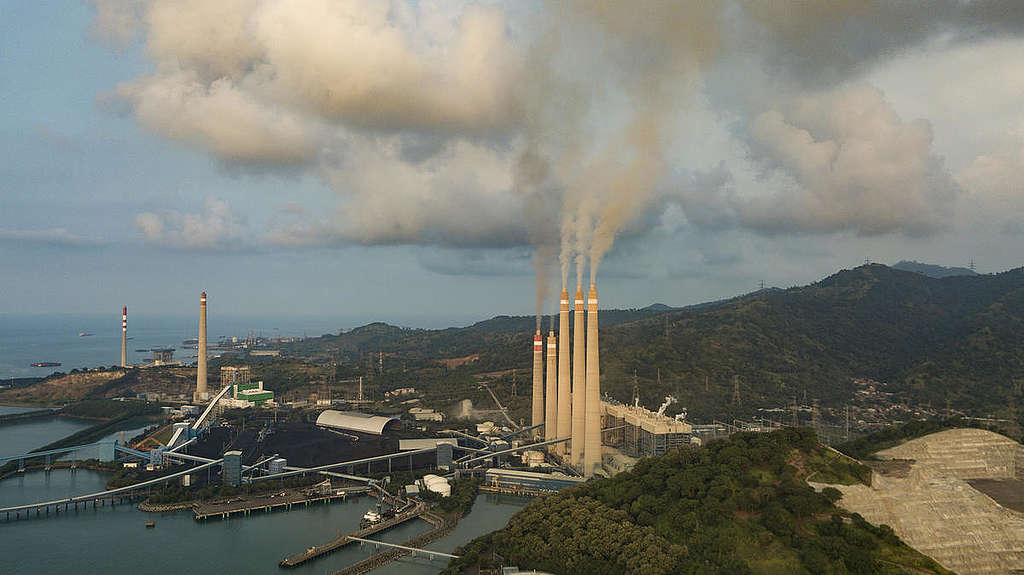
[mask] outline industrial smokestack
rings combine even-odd
[[[552,440],[557,438],[557,414],[557,341],[553,329],[548,335],[546,347],[546,380],[545,403],[545,440]],[[549,452],[555,453],[555,446],[549,446]]]
[[[207,389],[207,295],[205,291],[201,293],[200,306],[200,314],[198,344],[198,353],[196,401],[204,401],[209,399],[209,395]]]
[[[542,336],[539,330],[535,334],[533,348],[533,377],[532,400],[532,426],[537,426],[544,423],[544,353]],[[535,429],[532,435],[538,439],[541,435],[539,431]]]
[[[563,285],[560,300],[558,346],[557,401],[557,438],[569,437],[571,432],[570,409],[570,396],[571,380],[570,357],[569,320],[569,297],[566,289]],[[569,454],[569,442],[564,442],[556,445],[556,452],[564,456]]]
[[[584,417],[586,397],[585,390],[585,343],[584,320],[584,305],[582,288],[578,286],[575,294],[573,324],[572,391],[571,420],[570,463],[575,466],[582,464],[584,445],[585,421]]]
[[[592,477],[595,471],[601,467],[601,437],[600,404],[598,317],[598,300],[595,286],[592,282],[588,293],[587,306],[586,374],[585,435],[583,472],[585,477]]]
[[[122,313],[122,327],[121,350],[121,367],[127,367],[127,339],[126,335],[127,327],[127,315],[126,306],[123,306]]]

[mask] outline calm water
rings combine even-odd
[[[25,453],[63,438],[94,424],[96,422],[60,417],[48,417],[0,426],[0,458]]]
[[[360,517],[373,504],[370,498],[354,497],[349,502],[197,524],[189,511],[158,514],[143,513],[130,504],[85,509],[65,515],[6,521],[0,516],[0,572],[7,574],[129,572],[143,574],[186,573],[194,574],[281,573],[276,563],[284,557],[335,537],[339,528],[345,533],[357,529]],[[55,470],[49,473],[33,472],[0,481],[0,507],[103,491],[107,475],[86,470]],[[447,552],[477,536],[501,528],[527,500],[505,496],[479,495],[472,511],[451,535],[428,546],[432,549]],[[351,547],[292,571],[299,573],[329,573],[369,555],[373,550]],[[406,558],[378,572],[399,575],[427,575],[440,571],[443,562]],[[416,520],[374,537],[397,544],[429,529],[428,524]],[[0,447],[5,448],[15,426],[4,426],[0,428]],[[150,519],[157,521],[155,529],[145,529],[144,522]],[[64,422],[44,420],[52,425]],[[61,432],[56,426],[49,434]]]
[[[56,371],[67,372],[74,368],[108,366],[120,363],[120,310],[113,310],[109,315],[32,315],[0,314],[0,380],[16,377],[44,376]],[[382,319],[369,317],[328,318],[321,317],[273,318],[249,317],[225,317],[210,311],[208,319],[208,335],[212,345],[222,336],[245,337],[250,331],[268,337],[313,337],[359,326]],[[128,358],[129,363],[140,363],[152,354],[133,350],[157,347],[176,347],[175,358],[189,363],[194,350],[180,350],[182,340],[198,337],[198,313],[193,317],[172,317],[148,315],[129,311]],[[480,318],[421,318],[408,321],[397,318],[383,318],[392,323],[421,327],[448,327],[452,325],[465,325]],[[33,368],[29,364],[35,362],[61,362],[61,367]],[[93,333],[91,337],[79,337],[78,333]]]

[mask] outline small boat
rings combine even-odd
[[[78,335],[80,337],[87,337],[95,335],[93,333],[85,332],[79,332]]]
[[[154,528],[155,526],[155,521],[153,520],[147,520],[145,523],[145,527],[148,528]]]
[[[34,362],[29,365],[35,367],[54,367],[63,365],[59,362]]]

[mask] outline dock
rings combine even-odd
[[[292,568],[333,552],[347,545],[357,541],[353,537],[364,539],[372,535],[413,519],[421,517],[432,524],[436,516],[429,512],[429,505],[420,502],[412,509],[380,523],[361,529],[350,534],[343,535],[325,544],[311,547],[300,553],[287,557],[278,564],[282,568]]]
[[[193,509],[195,521],[201,521],[213,519],[226,519],[236,515],[249,515],[255,512],[268,513],[281,510],[289,510],[296,506],[302,506],[307,507],[319,504],[328,504],[338,501],[344,501],[348,496],[367,493],[372,489],[368,485],[334,490],[330,493],[312,495],[302,492],[294,492],[290,490],[253,497],[247,496],[220,502],[196,505]]]
[[[422,547],[447,535],[456,527],[458,521],[449,521],[438,515],[429,512],[423,514],[422,518],[433,525],[434,529],[408,540],[400,545],[395,545],[376,542],[372,543],[392,547],[387,550],[373,555],[345,568],[336,571],[331,575],[362,575],[392,562],[408,554],[423,553],[430,557],[437,556],[449,558],[455,557],[454,555],[424,550]]]

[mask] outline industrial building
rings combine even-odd
[[[150,365],[155,366],[161,366],[176,365],[179,363],[174,361],[173,356],[175,350],[172,348],[151,348],[152,357]]]
[[[656,413],[637,405],[626,405],[602,402],[605,419],[604,427],[609,430],[603,433],[604,444],[615,448],[628,456],[637,458],[661,455],[670,449],[683,445],[696,442],[691,425],[666,416],[660,411]]]
[[[496,490],[526,492],[553,492],[583,483],[585,479],[564,475],[560,475],[494,468],[486,471],[482,487]]]
[[[244,407],[262,405],[274,399],[274,392],[270,390],[265,390],[262,381],[252,382],[249,366],[225,366],[220,369],[221,386],[232,386],[231,398],[235,401],[226,403],[226,405]],[[236,405],[240,402],[244,405]]]
[[[241,485],[242,475],[242,452],[237,450],[224,452],[223,463],[223,479],[224,483],[233,486],[237,486]]]
[[[382,435],[400,424],[399,418],[375,415],[351,411],[326,410],[319,415],[316,422],[317,426],[329,429],[344,431],[356,432],[373,435]]]

